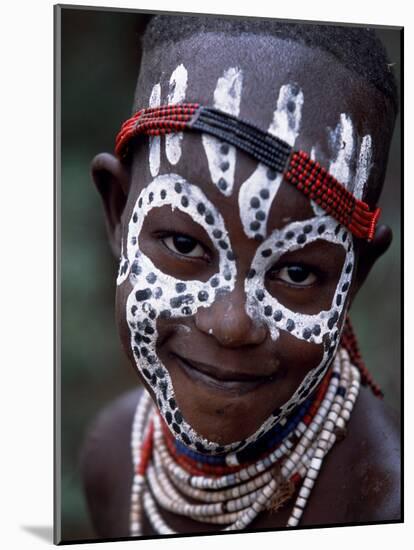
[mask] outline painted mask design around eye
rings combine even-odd
[[[131,346],[137,367],[153,389],[160,412],[173,433],[185,444],[199,451],[214,450],[220,445],[203,438],[186,422],[177,405],[170,375],[156,353],[156,347],[158,335],[156,324],[158,318],[183,318],[194,315],[199,307],[210,307],[219,292],[230,292],[234,289],[236,278],[236,267],[230,241],[223,219],[215,207],[198,187],[187,182],[180,176],[173,174],[157,176],[141,193],[136,203],[128,228],[127,259],[122,260],[118,284],[123,283],[126,274],[133,288],[127,299],[126,314],[131,337]],[[159,270],[148,257],[139,249],[139,237],[145,217],[151,209],[168,205],[187,214],[204,229],[216,247],[219,255],[219,270],[206,282],[195,280],[180,280]]]
[[[137,367],[154,390],[159,410],[174,436],[195,451],[212,453],[240,450],[256,440],[280,422],[313,391],[322,379],[338,346],[341,328],[338,323],[345,305],[353,274],[354,256],[352,235],[312,201],[315,218],[292,223],[266,237],[266,225],[271,206],[277,195],[282,178],[260,163],[255,171],[241,186],[238,199],[241,219],[246,235],[261,242],[256,251],[248,277],[244,281],[247,314],[255,321],[266,324],[272,339],[277,339],[282,329],[296,338],[323,345],[323,357],[319,365],[310,371],[287,402],[272,413],[256,431],[245,440],[223,445],[208,440],[199,434],[187,423],[178,407],[169,373],[158,357],[156,351],[157,334],[156,323],[158,318],[193,316],[200,307],[210,307],[219,292],[230,292],[234,289],[237,275],[232,247],[222,216],[199,188],[175,174],[159,175],[161,137],[150,138],[150,167],[153,180],[140,194],[129,222],[126,257],[122,249],[117,285],[122,284],[128,278],[133,288],[127,300],[127,319],[131,336],[131,345]],[[207,281],[182,281],[162,272],[139,250],[139,236],[145,216],[152,208],[169,205],[186,213],[204,228],[219,252],[219,272]],[[285,252],[296,250],[318,239],[341,245],[345,250],[345,261],[329,310],[310,315],[293,312],[278,302],[265,288],[264,277],[267,270]],[[352,124],[344,114],[331,136],[336,155],[329,168],[348,179],[343,182],[361,198],[369,173],[372,154],[370,135],[363,137],[359,154],[356,177],[352,179],[348,167],[351,157],[356,154]],[[268,131],[293,145],[300,129],[304,93],[295,83],[281,86],[273,119]],[[233,191],[236,149],[211,136],[202,136],[202,143],[207,158],[212,184],[228,197]],[[243,73],[239,68],[229,68],[218,81],[214,97],[215,107],[238,114],[242,89]],[[171,76],[170,85],[179,83],[180,95],[169,93],[168,104],[184,100],[188,72],[181,64]],[[174,165],[181,155],[181,136],[172,137],[165,141],[167,159]],[[155,84],[150,99],[151,106],[160,103],[160,84]],[[334,147],[338,137],[350,140],[344,153],[342,147]]]
[[[325,215],[289,224],[282,229],[273,231],[269,238],[259,246],[252,262],[250,272],[245,281],[246,303],[246,311],[251,318],[266,324],[273,340],[278,339],[280,330],[284,330],[299,339],[313,343],[323,345],[323,356],[321,362],[308,373],[289,400],[265,422],[261,429],[266,431],[291,412],[294,408],[302,403],[321,381],[338,346],[341,327],[338,322],[341,316],[351,284],[354,266],[354,252],[352,235],[332,218]],[[279,302],[265,287],[264,278],[267,271],[283,254],[297,250],[319,239],[342,246],[345,250],[345,260],[329,310],[323,310],[315,314],[306,314],[292,311]]]

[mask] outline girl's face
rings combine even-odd
[[[196,450],[214,453],[239,449],[261,436],[290,412],[312,392],[325,374],[336,350],[349,300],[355,264],[353,240],[348,231],[269,169],[234,148],[211,137],[189,134],[152,138],[136,151],[125,215],[117,295],[117,314],[122,341],[132,362],[174,435]],[[329,132],[327,127],[311,152],[331,150],[328,164],[331,172],[359,197],[369,176],[371,156],[371,135],[359,135],[349,113],[335,112],[336,126]],[[253,86],[242,66],[227,65],[208,91],[197,91],[183,62],[173,69],[166,91],[155,81],[148,95],[148,105],[196,100],[197,94],[206,96],[206,103],[243,117],[243,90]],[[302,130],[307,95],[299,80],[287,77],[278,86],[268,120],[267,130],[298,148],[309,140]]]

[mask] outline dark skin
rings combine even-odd
[[[238,189],[256,167],[256,161],[238,152],[233,195],[225,198],[211,183],[208,167],[199,136],[185,134],[180,162],[172,168],[162,154],[160,174],[174,172],[200,187],[210,201],[219,208],[228,229],[240,276],[233,292],[221,295],[210,308],[200,308],[193,317],[156,322],[158,332],[157,353],[170,374],[179,406],[185,418],[203,437],[224,444],[247,437],[257,429],[275,408],[286,402],[308,371],[318,365],[322,356],[321,346],[300,340],[283,331],[275,342],[271,339],[265,326],[251,319],[245,312],[244,280],[258,244],[245,235],[238,213]],[[240,49],[240,38],[208,35],[185,40],[163,54],[161,68],[165,79],[179,63],[184,63],[190,73],[186,100],[210,104],[217,77],[229,66],[247,67],[240,116],[267,129],[271,119],[277,93],[263,93],[291,81],[297,82],[303,90],[307,108],[303,110],[302,127],[294,148],[308,150],[317,143],[318,160],[326,165],[331,157],[325,129],[335,127],[341,112],[351,116],[359,136],[369,132],[380,150],[380,114],[369,106],[381,106],[384,100],[378,92],[362,81],[358,82],[358,94],[355,94],[355,76],[327,55],[289,42],[254,36],[245,37]],[[399,519],[399,438],[397,425],[384,404],[362,389],[350,422],[347,437],[333,448],[325,462],[300,525],[378,521]],[[100,537],[128,536],[128,516],[132,471],[130,452],[130,429],[139,394],[137,390],[118,400],[100,415],[88,435],[82,453],[82,467],[86,492],[93,521]],[[266,273],[266,288],[291,310],[310,314],[329,308],[344,261],[344,248],[319,240],[298,251],[288,253]],[[183,213],[163,207],[151,211],[145,221],[140,237],[140,249],[163,271],[177,278],[207,280],[217,269],[217,257],[204,230]],[[109,154],[98,155],[93,162],[93,176],[104,202],[111,248],[119,258],[121,239],[126,239],[128,222],[139,193],[152,180],[148,166],[148,149],[146,141],[137,148],[132,165],[125,165]],[[271,208],[267,230],[268,234],[292,221],[308,219],[314,215],[306,198],[283,182],[279,193]],[[260,375],[268,380],[253,391],[231,391],[195,380],[182,368],[180,357],[212,367],[228,377]],[[346,306],[339,323],[377,258],[385,251],[391,240],[390,229],[383,226],[378,229],[371,244],[357,244],[357,266]],[[123,346],[135,369],[125,315],[126,300],[133,287],[127,279],[117,290],[117,320]],[[162,510],[162,515],[173,529],[184,533],[214,531],[214,526],[198,523]],[[252,529],[284,527],[290,512],[290,505],[278,511],[262,513],[251,525]],[[171,234],[178,234],[192,240],[200,255],[191,257],[171,248]],[[305,283],[293,284],[285,267],[292,264],[307,269]],[[261,59],[277,58],[277,69],[270,72],[264,63],[251,63],[249,48]],[[156,81],[149,78],[138,83],[138,96],[149,97],[151,88]],[[318,84],[323,74],[331,74],[330,87],[322,90]],[[214,50],[214,68],[208,64],[210,50]],[[146,522],[143,534],[154,534]],[[156,71],[158,61],[155,56],[150,70]],[[263,86],[252,86],[258,80]],[[189,331],[179,329],[183,324]]]

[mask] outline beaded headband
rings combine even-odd
[[[140,134],[155,136],[184,131],[196,131],[212,135],[247,153],[276,172],[283,173],[284,179],[295,187],[348,229],[356,237],[371,241],[375,233],[376,224],[381,213],[380,207],[371,212],[367,203],[358,199],[317,162],[313,161],[304,151],[294,151],[288,143],[250,123],[216,109],[202,106],[196,103],[174,105],[164,105],[159,107],[143,109],[124,122],[116,138],[115,153],[121,160],[128,158],[130,141]]]

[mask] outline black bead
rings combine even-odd
[[[336,305],[339,306],[341,305],[342,301],[342,295],[340,294],[338,294],[336,298]]]
[[[181,424],[183,419],[182,415],[181,415],[180,411],[177,410],[174,415],[174,419],[176,420],[177,424]]]
[[[325,232],[326,228],[327,227],[323,224],[321,224],[318,228],[318,233],[321,234],[324,232]]]
[[[156,369],[155,368],[155,373],[157,377],[162,379],[163,378],[165,377],[165,373],[163,368],[159,367]]]
[[[211,280],[210,284],[213,288],[218,286],[219,284],[219,279],[216,277],[215,277]]]
[[[221,239],[218,243],[221,249],[226,250],[228,249],[228,245],[226,241],[222,240]]]
[[[217,239],[221,239],[222,235],[223,235],[221,230],[217,229],[214,229],[213,232],[213,236]]]
[[[228,185],[225,179],[224,178],[220,178],[218,182],[218,185],[221,190],[224,191],[227,189]]]
[[[205,218],[206,223],[210,225],[213,225],[214,223],[214,218],[211,213],[208,213]]]
[[[223,143],[220,147],[220,153],[224,155],[227,155],[229,152],[229,145]]]
[[[333,315],[329,319],[327,324],[329,329],[332,329],[334,325],[338,319],[339,315],[337,311],[335,311]]]
[[[198,293],[198,297],[199,301],[204,302],[208,300],[209,296],[207,292],[205,291],[201,291]]]
[[[181,193],[182,191],[182,185],[178,182],[176,182],[174,186],[174,188],[177,193]]]
[[[152,272],[150,272],[146,277],[147,282],[151,284],[155,283],[155,282],[157,279],[156,275]]]
[[[269,189],[262,189],[259,194],[262,199],[268,199],[270,195],[269,191],[267,190]]]
[[[308,224],[303,228],[304,233],[307,234],[311,232],[313,228],[312,229],[312,225]]]
[[[142,371],[145,377],[149,379],[152,377],[151,373],[145,368],[143,368]]]
[[[153,292],[153,294],[154,298],[158,299],[163,295],[163,291],[162,291],[161,287],[156,287]]]
[[[342,292],[346,292],[348,290],[349,286],[349,282],[346,282],[342,287]]]
[[[277,174],[274,170],[270,169],[268,169],[267,172],[267,177],[269,180],[273,180],[276,179]]]
[[[181,436],[183,440],[186,445],[190,445],[191,444],[191,440],[190,439],[184,431],[183,433],[182,431]]]
[[[188,198],[186,196],[182,196],[181,200],[181,204],[183,207],[187,207],[189,203]]]
[[[132,273],[136,275],[139,275],[141,272],[141,268],[136,261],[132,264],[131,271]]]
[[[295,324],[293,320],[292,319],[288,319],[286,325],[287,330],[291,332],[292,331],[294,330],[295,326]]]
[[[155,310],[151,310],[148,315],[149,315],[149,318],[153,320],[156,318],[156,314]]]
[[[305,243],[307,239],[305,234],[300,234],[297,238],[297,243],[299,244],[303,244]]]
[[[260,301],[262,301],[263,300],[265,295],[263,291],[264,290],[258,289],[257,289],[255,294],[256,294],[257,299]]]
[[[305,339],[309,339],[311,336],[312,332],[309,328],[305,328],[303,332],[303,336]]]
[[[160,195],[161,199],[165,200],[164,199],[166,198],[166,194],[167,195],[165,190],[161,190]]]
[[[172,410],[174,410],[176,407],[176,403],[174,399],[172,398],[169,399],[169,404]]]
[[[187,306],[186,306],[182,308],[181,313],[184,315],[190,315],[192,314],[192,310]]]
[[[151,289],[147,288],[147,289],[137,291],[135,294],[135,296],[137,301],[143,301],[149,299],[152,295]]]
[[[279,310],[275,311],[275,312],[273,317],[276,322],[278,322],[282,319],[283,315],[281,311]]]
[[[230,163],[227,161],[225,161],[220,164],[220,169],[224,172],[228,170],[230,166]],[[219,184],[220,186],[220,182],[219,180]],[[227,183],[226,186],[227,188]]]
[[[253,278],[256,274],[256,271],[254,269],[250,269],[247,274],[247,278],[249,279]]]
[[[346,273],[349,274],[351,271],[353,267],[353,264],[351,263],[347,265],[346,269]]]
[[[256,214],[255,216],[258,221],[264,221],[266,217],[265,213],[261,210],[259,210]]]
[[[285,236],[285,238],[290,239],[294,237],[294,232],[292,231],[288,231]]]
[[[191,294],[184,294],[186,295],[182,295],[174,297],[170,300],[170,304],[172,308],[176,308],[180,307],[184,305],[193,303],[194,299],[193,295]]]
[[[282,248],[284,244],[284,242],[282,241],[277,241],[275,244],[276,247],[278,248]]]
[[[258,208],[260,206],[260,202],[258,198],[257,197],[253,197],[250,201],[250,206],[253,208]]]
[[[233,261],[235,260],[235,256],[233,252],[230,250],[228,250],[226,255],[228,260]]]
[[[270,249],[264,249],[261,253],[261,254],[263,257],[267,257],[271,256],[272,252],[272,250]]]
[[[181,293],[185,291],[186,289],[186,285],[187,284],[179,282],[181,283],[176,283],[175,288],[177,293]]]
[[[172,415],[170,411],[167,411],[165,415],[166,420],[168,424],[171,424],[172,420]]]
[[[313,328],[312,330],[314,335],[318,336],[318,334],[319,336],[321,332],[321,328],[320,325],[316,324]]]
[[[250,225],[250,229],[253,231],[257,231],[260,227],[260,223],[257,221],[252,221]]]
[[[268,305],[266,306],[265,306],[264,310],[264,314],[267,316],[271,316],[272,314],[272,307]]]
[[[135,224],[138,220],[138,216],[136,212],[135,212],[133,216],[133,221]]]
[[[197,208],[198,213],[202,215],[202,213],[203,215],[206,209],[204,204],[202,203],[198,203]]]

